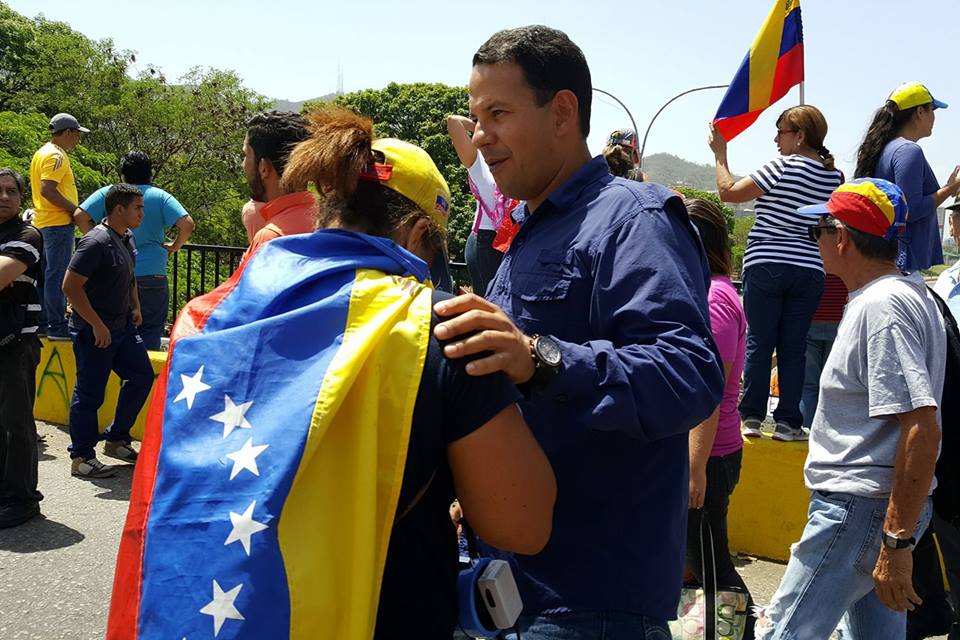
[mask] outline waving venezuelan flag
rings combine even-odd
[[[327,230],[308,235],[282,238],[265,245],[223,286],[190,302],[178,319],[165,369],[154,393],[119,553],[107,634],[110,640],[169,638],[370,639],[374,630],[381,579],[403,473],[414,406],[429,339],[432,300],[426,264],[389,241],[346,231]]]
[[[750,126],[764,110],[784,96],[791,87],[804,80],[803,39],[800,0],[776,0],[773,7],[725,94],[714,119],[714,124],[724,139],[729,141]]]

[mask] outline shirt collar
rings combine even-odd
[[[269,222],[271,218],[289,209],[315,206],[316,200],[314,195],[308,191],[301,191],[283,195],[267,203],[261,208],[259,212],[264,221]]]
[[[11,229],[24,223],[19,213],[18,214],[1,223],[0,224],[0,232],[4,233]]]
[[[606,160],[602,155],[598,155],[582,166],[565,182],[553,191],[544,202],[549,202],[560,211],[564,211],[570,208],[579,198],[584,189],[590,184],[603,177],[610,175]]]

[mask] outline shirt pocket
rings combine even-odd
[[[546,303],[565,300],[569,295],[572,282],[575,276],[575,266],[572,252],[546,249],[541,251],[535,264],[531,266],[531,270],[522,272],[518,275],[513,288],[516,295],[526,303]]]

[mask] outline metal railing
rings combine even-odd
[[[230,276],[236,269],[246,249],[241,247],[209,245],[185,244],[179,252],[173,254],[172,259],[168,265],[168,274],[171,300],[168,323],[172,323],[187,301],[213,289]]]
[[[246,249],[241,247],[209,245],[185,244],[172,258],[168,265],[168,277],[170,284],[170,298],[171,302],[167,322],[171,325],[182,308],[190,299],[210,291],[227,279],[237,268]],[[449,267],[455,290],[462,286],[469,286],[470,280],[466,264],[461,262],[450,262]]]

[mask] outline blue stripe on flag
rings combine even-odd
[[[727,118],[739,116],[750,111],[749,103],[750,95],[749,80],[750,52],[748,51],[725,94],[716,114],[716,118]]]
[[[786,16],[784,22],[779,53],[779,56],[782,56],[798,44],[802,42],[802,26],[801,13],[798,6]]]

